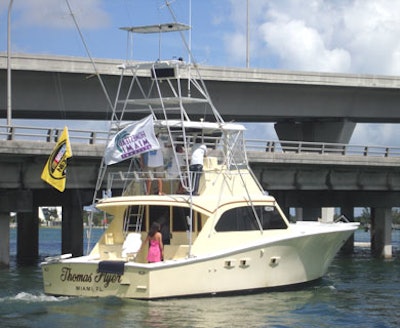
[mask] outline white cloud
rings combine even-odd
[[[289,20],[263,24],[260,28],[261,33],[269,46],[273,51],[280,58],[281,64],[285,69],[294,69],[298,70],[335,72],[342,71],[348,71],[350,66],[351,61],[349,53],[345,50],[338,48],[328,49],[321,35],[316,29],[306,26],[304,21],[296,20]]]
[[[275,68],[284,69],[376,74],[400,74],[400,38],[400,0],[312,0],[308,1],[296,0],[250,0],[251,62],[258,66],[265,66],[265,63],[273,64]],[[235,59],[236,63],[243,63],[244,53],[243,43],[227,41],[239,39],[238,35],[245,36],[246,27],[245,2],[231,0],[232,9],[230,19],[236,27],[234,31],[226,35],[226,50],[230,58]]]
[[[389,124],[367,123],[362,124],[358,123],[356,127],[352,137],[350,141],[351,144],[364,145],[372,145],[391,146],[395,145],[398,146],[400,138],[400,131],[397,124]]]

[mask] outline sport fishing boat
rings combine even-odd
[[[109,141],[101,167],[94,199],[97,209],[104,212],[111,221],[99,240],[87,255],[75,258],[67,254],[49,258],[41,264],[45,293],[51,295],[98,297],[111,296],[146,300],[175,297],[239,293],[296,286],[322,278],[338,251],[357,227],[356,223],[335,222],[327,223],[319,221],[290,223],[273,197],[264,191],[249,166],[246,154],[244,135],[245,128],[239,124],[225,122],[213,105],[196,65],[181,59],[121,64],[121,76],[114,108]],[[163,257],[161,261],[149,263],[147,259],[148,245],[143,243],[154,221],[160,224],[163,237]],[[149,33],[178,32],[182,37],[189,26],[175,22],[168,24],[123,28],[130,33]],[[199,142],[208,149],[200,172],[191,170],[191,155]],[[149,170],[142,162],[144,153],[148,155],[162,151],[164,163],[161,170]],[[141,120],[127,121],[123,118],[141,114]]]

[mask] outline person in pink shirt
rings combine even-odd
[[[159,262],[163,260],[163,247],[162,236],[160,232],[160,224],[157,222],[153,222],[150,229],[148,234],[141,247],[139,251],[139,253],[143,246],[149,244],[149,248],[147,257],[147,261],[150,263]]]

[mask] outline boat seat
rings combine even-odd
[[[136,232],[133,232],[128,234],[122,246],[122,258],[134,258],[139,250],[141,246],[142,243],[141,238],[141,234]]]

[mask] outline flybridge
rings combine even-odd
[[[171,23],[167,23],[151,25],[138,26],[124,27],[119,28],[132,34],[159,34],[158,50],[159,54],[159,61],[161,57],[161,34],[166,33],[173,32],[177,32],[181,33],[189,30],[192,28],[190,26],[182,23],[175,22]],[[168,67],[163,68],[157,68],[158,72],[157,73],[153,70],[151,74],[152,78],[175,78],[176,73],[174,68]],[[190,55],[189,45],[185,42],[185,37],[181,34],[181,37]],[[182,61],[181,57],[179,61]]]

